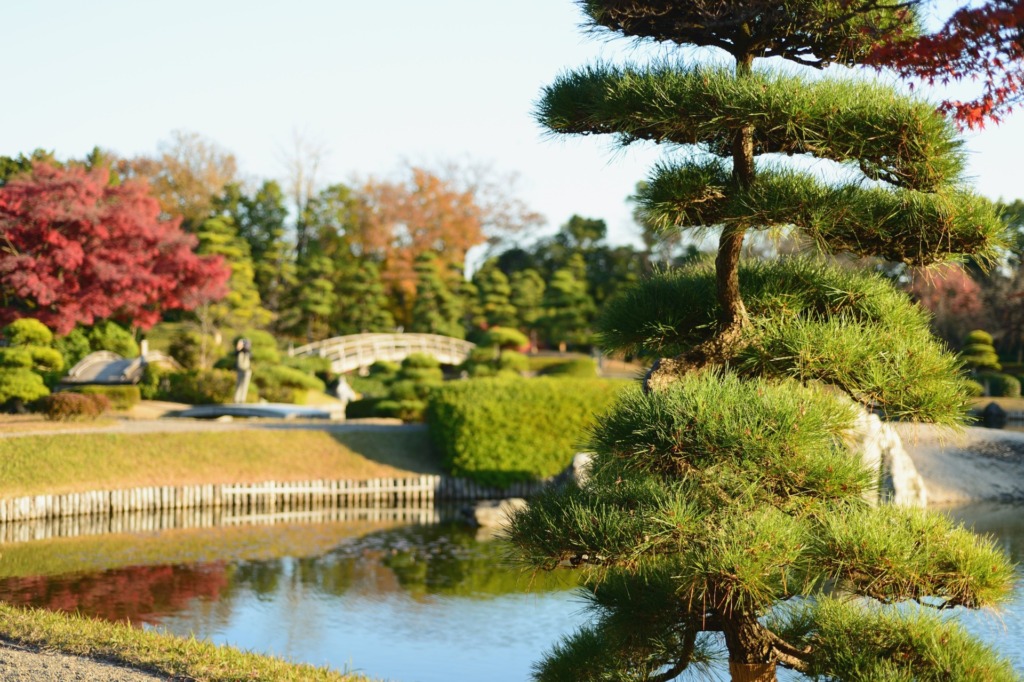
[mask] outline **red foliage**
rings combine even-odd
[[[961,8],[951,16],[939,31],[914,40],[888,39],[871,54],[870,63],[878,67],[892,67],[903,77],[920,79],[928,83],[946,83],[967,79],[980,82],[983,90],[976,98],[968,101],[946,100],[941,108],[952,115],[961,126],[969,128],[982,128],[986,121],[998,122],[1000,118],[1024,101],[1024,0],[989,0],[981,5]]]
[[[147,328],[158,322],[163,309],[189,309],[224,295],[229,271],[219,257],[199,257],[193,251],[197,240],[180,229],[178,220],[160,220],[160,209],[144,181],[130,180],[118,185],[109,185],[109,171],[104,168],[59,167],[39,162],[30,174],[11,179],[0,192],[0,325],[30,315],[60,334],[67,334],[77,323],[90,324],[107,317]]]
[[[110,570],[99,574],[16,578],[0,581],[0,600],[12,604],[80,614],[112,621],[128,620],[133,624],[158,624],[161,619],[187,608],[192,601],[197,599],[215,601],[228,582],[224,563],[213,563],[193,566],[141,566]]]

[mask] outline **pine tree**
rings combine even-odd
[[[588,329],[595,311],[594,303],[588,293],[583,259],[580,254],[573,254],[565,267],[555,272],[545,288],[543,299],[544,315],[539,321],[540,326],[544,329],[549,343],[556,345],[564,351],[567,343],[585,343]]]
[[[1017,680],[1010,664],[923,607],[984,606],[1007,596],[1014,572],[1002,551],[939,515],[867,502],[877,479],[845,445],[864,405],[889,418],[962,424],[967,390],[955,358],[930,336],[926,315],[883,279],[805,258],[740,265],[744,237],[750,229],[795,228],[829,254],[843,252],[923,265],[963,256],[991,257],[1000,227],[990,204],[962,189],[963,158],[954,128],[926,103],[861,80],[782,74],[753,68],[755,58],[778,57],[807,66],[856,65],[871,48],[868,30],[914,29],[904,7],[874,0],[686,3],[663,0],[581,0],[592,28],[687,47],[717,47],[735,59],[735,69],[685,64],[681,58],[649,67],[594,66],[563,75],[542,97],[538,118],[557,134],[616,134],[623,143],[647,139],[702,152],[657,166],[638,199],[646,219],[666,230],[721,227],[714,265],[691,265],[656,274],[609,303],[600,322],[604,348],[663,356],[643,385],[627,391],[589,436],[594,458],[587,482],[548,491],[512,519],[509,535],[523,561],[537,569],[580,568],[593,621],[560,643],[536,669],[539,681],[628,680],[668,681],[725,653],[733,681],[773,681],[779,664],[815,678],[871,680]],[[830,183],[762,158],[778,154],[804,154],[845,165],[873,182]]]
[[[514,326],[516,322],[516,310],[510,300],[512,291],[508,278],[497,266],[497,261],[493,259],[486,262],[474,275],[472,281],[476,288],[476,298],[474,305],[473,325],[479,328],[487,328],[495,326]]]
[[[222,256],[232,272],[228,281],[228,293],[223,299],[209,305],[212,325],[240,329],[249,326],[264,326],[272,320],[272,314],[262,306],[261,297],[254,280],[254,266],[247,242],[239,237],[237,229],[230,218],[220,217],[205,220],[199,225],[196,233],[199,240],[198,253]]]
[[[348,262],[344,268],[335,273],[335,291],[338,298],[334,313],[331,319],[333,333],[343,335],[373,332],[392,332],[395,328],[395,320],[388,307],[388,301],[377,265],[369,259]]]
[[[439,269],[436,259],[432,253],[427,252],[417,257],[414,268],[417,277],[416,296],[412,310],[412,323],[410,331],[421,333],[437,334],[462,339],[465,335],[462,320],[464,308],[461,298],[452,291]]]

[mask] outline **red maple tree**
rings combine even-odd
[[[953,14],[938,31],[915,38],[899,36],[885,40],[872,53],[870,62],[876,66],[893,68],[903,77],[921,80],[930,84],[969,80],[979,82],[982,91],[974,98],[968,100],[950,99],[941,104],[942,110],[951,114],[962,127],[981,128],[988,121],[997,122],[1024,100],[1024,0],[988,0],[974,6],[964,5]]]
[[[77,323],[90,324],[103,319],[115,319],[146,329],[159,321],[162,310],[189,309],[224,296],[229,271],[220,258],[195,255],[196,238],[180,230],[178,219],[160,220],[160,208],[143,180],[131,180],[111,185],[108,168],[87,169],[72,165],[65,168],[38,162],[30,173],[12,179],[0,189],[0,325],[22,317],[34,317],[61,335],[70,332]]]

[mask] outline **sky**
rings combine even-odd
[[[393,175],[407,162],[437,166],[451,161],[489,165],[497,175],[516,175],[510,191],[548,219],[541,233],[552,233],[573,214],[606,219],[612,243],[637,242],[626,198],[663,153],[651,144],[620,151],[605,137],[549,137],[531,115],[541,89],[563,71],[599,60],[646,59],[631,43],[597,38],[580,30],[582,16],[572,0],[390,0],[292,0],[288,3],[259,0],[177,0],[172,4],[125,0],[36,0],[5,4],[3,30],[8,66],[4,72],[5,102],[0,118],[0,155],[14,155],[42,147],[62,158],[80,158],[96,146],[127,156],[152,153],[177,130],[197,133],[236,155],[243,176],[255,181],[286,176],[285,160],[296,134],[325,148],[328,154],[319,176],[326,183]],[[969,172],[978,191],[991,198],[1024,198],[1020,156],[1024,145],[1024,111],[1001,125],[968,135]]]

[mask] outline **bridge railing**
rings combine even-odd
[[[368,366],[377,361],[400,361],[413,353],[424,353],[434,357],[443,364],[459,364],[466,360],[475,344],[459,339],[439,335],[398,333],[400,334],[362,334],[337,337],[291,349],[290,355],[321,357],[331,360],[333,372],[344,373]]]

